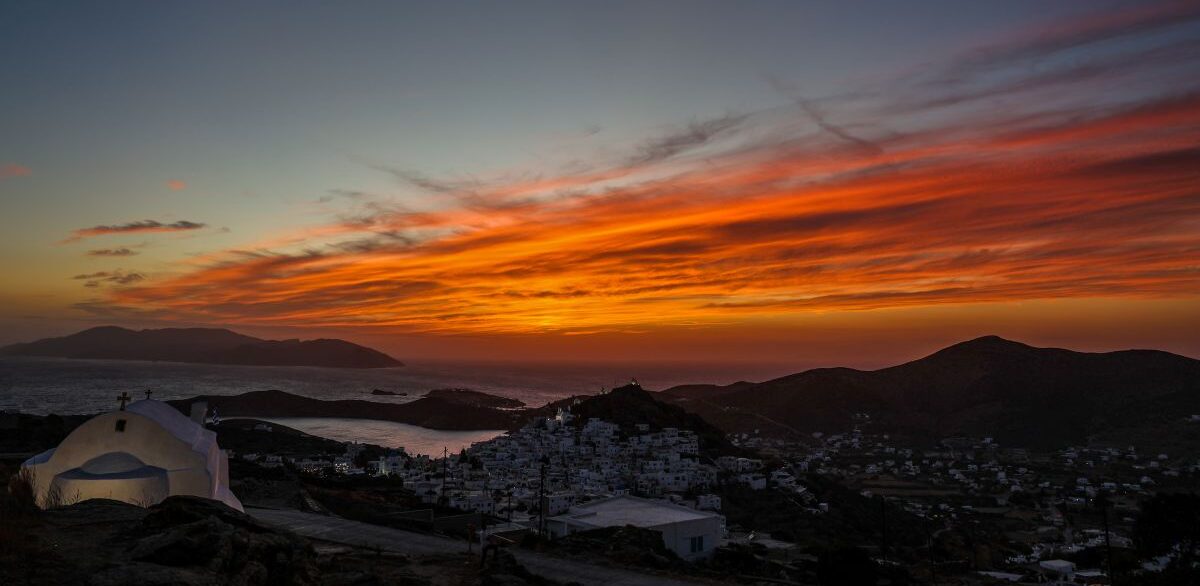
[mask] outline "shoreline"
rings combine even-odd
[[[537,408],[507,409],[494,406],[509,400],[482,393],[444,393],[396,403],[353,399],[327,401],[276,390],[266,391],[255,391],[238,395],[204,395],[166,402],[183,414],[189,414],[194,404],[205,403],[210,412],[225,418],[244,417],[261,418],[333,418],[393,422],[439,431],[482,431],[514,428],[551,409],[550,405]]]
[[[455,453],[478,442],[490,440],[506,433],[507,429],[440,430],[399,422],[374,419],[332,417],[239,416],[226,417],[216,426],[209,424],[208,428],[216,432],[221,447],[240,453],[268,437],[274,439],[262,445],[273,445],[288,452],[309,450],[314,443],[346,444],[355,443],[387,449],[402,449],[410,455],[440,457],[444,448]],[[102,413],[64,415],[50,414],[0,413],[0,464],[16,466],[30,457],[55,447],[81,424]],[[270,431],[254,429],[260,423],[271,427]],[[251,437],[257,439],[249,445],[243,441]]]
[[[453,453],[479,442],[489,440],[504,434],[508,430],[436,430],[392,421],[330,417],[261,417],[247,418],[237,417],[222,421],[221,425],[237,421],[256,421],[287,427],[311,436],[334,441],[375,445],[390,449],[402,449],[410,455],[441,456],[443,448]]]

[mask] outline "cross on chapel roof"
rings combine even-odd
[[[123,391],[117,398],[120,403],[119,409],[124,412],[126,403],[130,401],[132,397],[129,397],[128,393]]]

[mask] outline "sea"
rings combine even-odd
[[[388,369],[347,369],[307,367],[213,365],[164,362],[14,357],[0,357],[0,410],[39,414],[90,414],[113,410],[122,391],[139,400],[148,389],[154,399],[169,400],[204,395],[232,395],[258,390],[279,390],[323,400],[352,399],[401,403],[414,400],[437,388],[465,388],[520,400],[530,406],[539,406],[568,396],[595,393],[636,379],[645,389],[658,390],[689,383],[727,384],[741,380],[761,381],[802,370],[796,366],[772,363],[663,362],[623,363],[503,362],[426,361]],[[274,418],[277,423],[319,436],[342,441],[357,441],[398,448],[417,454],[440,454],[443,448],[453,450],[497,436],[502,430],[466,431],[439,431],[394,422],[335,418]],[[396,396],[371,395],[374,389],[395,392]]]

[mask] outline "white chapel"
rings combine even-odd
[[[243,510],[240,502],[229,489],[228,464],[227,457],[217,444],[216,434],[203,426],[206,407],[200,407],[190,418],[163,402],[147,398],[130,404],[122,409],[94,417],[77,428],[57,447],[30,458],[23,465],[31,474],[34,491],[40,505],[75,502],[95,498],[105,498],[149,507],[173,495],[192,495],[218,500],[239,511]]]

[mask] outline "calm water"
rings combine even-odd
[[[655,390],[686,383],[728,383],[740,380],[764,380],[802,370],[797,366],[753,364],[680,363],[606,364],[544,364],[427,362],[398,368],[365,370],[304,367],[268,367],[211,365],[157,362],[0,357],[0,409],[42,414],[94,413],[114,409],[117,397],[123,390],[140,399],[144,390],[153,389],[155,399],[175,399],[203,395],[224,395],[275,389],[320,399],[363,399],[386,402],[404,402],[414,400],[433,388],[462,387],[518,399],[533,407],[573,394],[595,394],[600,388],[622,384],[635,376],[644,387]],[[371,396],[371,390],[377,389],[409,393],[406,397]]]
[[[397,422],[339,418],[312,418],[278,417],[257,419],[273,422],[317,436],[340,441],[356,441],[392,448],[403,448],[410,454],[436,456],[441,457],[444,448],[454,453],[477,442],[486,441],[504,433],[505,430],[450,431],[433,430]]]

